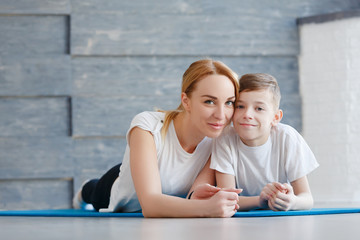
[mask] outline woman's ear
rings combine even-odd
[[[186,111],[190,111],[190,100],[187,95],[186,93],[182,92],[181,97],[181,101],[183,106]]]
[[[281,120],[283,116],[283,111],[280,109],[278,109],[275,113],[275,115],[271,124],[272,126],[276,126]]]

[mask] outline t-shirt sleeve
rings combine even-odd
[[[298,179],[307,175],[317,168],[319,165],[312,151],[304,139],[296,130],[291,128],[285,139],[285,152],[286,156],[285,161],[285,168],[287,173],[287,177],[290,182],[294,181]]]
[[[129,134],[131,130],[135,127],[138,127],[144,130],[148,131],[152,133],[154,137],[157,137],[159,132],[160,132],[163,125],[164,113],[158,112],[142,112],[138,114],[132,119],[128,132],[127,130],[126,138],[128,142],[129,138]]]
[[[225,129],[221,136],[220,136],[213,141],[210,168],[218,171],[222,173],[233,175],[235,176],[235,173],[233,161],[236,160],[233,155],[232,150],[234,143],[231,142],[231,135],[229,129]]]

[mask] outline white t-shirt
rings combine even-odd
[[[236,186],[243,189],[242,196],[258,196],[265,185],[272,182],[289,183],[302,177],[305,176],[319,166],[313,153],[300,134],[295,129],[288,125],[279,123],[277,126],[273,127],[267,142],[264,145],[256,147],[249,147],[243,143],[233,127],[229,126],[213,143],[213,148],[211,160],[211,168],[223,173],[234,175],[236,182]]]
[[[163,194],[183,197],[186,196],[197,176],[204,166],[211,155],[212,139],[205,137],[198,145],[194,152],[190,154],[182,148],[178,140],[172,120],[170,123],[169,128],[164,141],[162,141],[161,130],[165,114],[161,112],[143,112],[135,116],[127,133],[127,141],[128,139],[130,130],[136,127],[143,129],[152,133],[156,147],[158,159],[158,164],[161,180]],[[140,211],[141,207],[136,194],[130,170],[130,156],[129,145],[127,145],[120,170],[119,176],[112,186],[108,211],[112,211],[131,212]]]

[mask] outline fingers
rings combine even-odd
[[[285,188],[285,193],[290,193],[291,195],[294,191],[293,188],[290,184],[286,183],[284,184],[283,184]]]
[[[211,197],[215,194],[220,191],[220,188],[213,186],[209,184],[203,184],[198,186],[194,189],[191,199],[206,199]]]
[[[289,186],[285,184],[282,184],[277,182],[273,182],[266,185],[263,189],[260,195],[262,198],[268,200],[276,196],[279,192],[284,193],[285,193],[289,192],[288,188]]]
[[[237,211],[239,208],[238,201],[239,195],[235,192],[230,192],[224,191],[222,190],[215,194],[215,196],[211,200],[215,203],[214,210],[216,209],[217,213],[216,215],[222,217],[230,217],[234,215]]]
[[[201,188],[206,191],[211,192],[215,192],[213,193],[220,191],[221,189],[212,185],[208,184],[205,184],[198,186],[197,189]]]
[[[275,198],[270,200],[270,204],[268,205],[271,205],[273,209],[273,210],[278,211],[283,211],[288,210],[288,204],[284,201],[278,198]]]
[[[270,209],[274,210],[275,211],[286,211],[291,209],[292,199],[290,195],[280,192],[278,194],[270,199],[268,204],[269,204]]]
[[[286,187],[284,186],[285,185],[277,182],[273,182],[272,184],[277,190],[282,191],[282,192],[286,190]]]
[[[243,189],[229,188],[223,188],[220,190],[228,192],[233,192],[239,194],[243,191]]]

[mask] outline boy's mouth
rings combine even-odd
[[[256,125],[255,124],[245,123],[240,123],[240,126],[249,127],[256,127]]]

